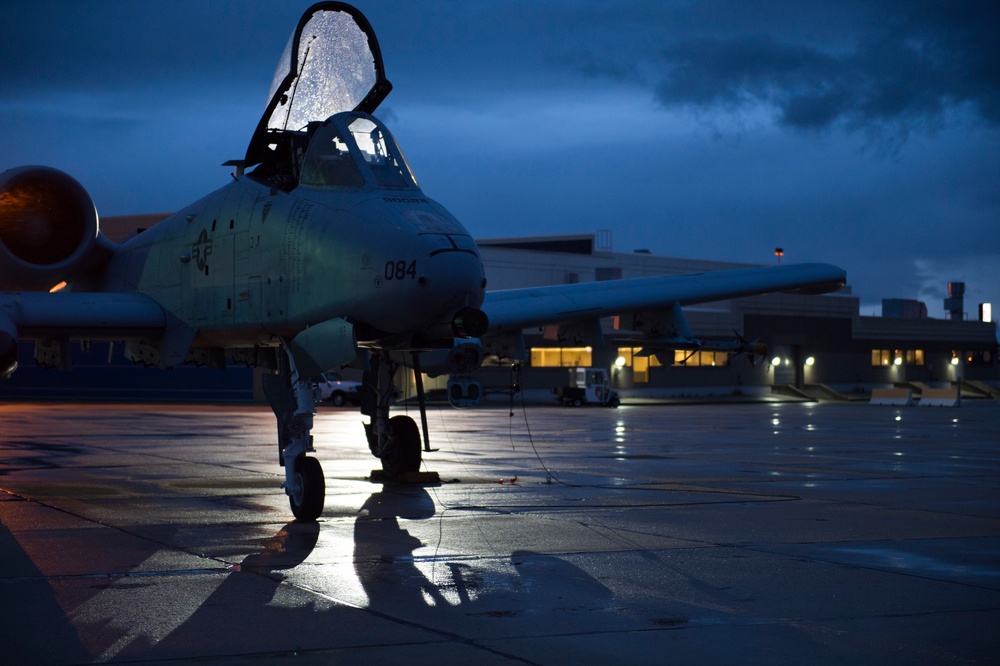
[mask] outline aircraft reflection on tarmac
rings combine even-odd
[[[572,593],[579,603],[598,604],[612,596],[606,587],[578,568],[556,557],[529,551],[511,552],[509,567],[496,570],[463,562],[443,561],[436,554],[430,558],[430,572],[416,564],[415,550],[427,546],[399,525],[399,519],[426,519],[434,516],[434,503],[423,489],[413,489],[402,493],[397,491],[375,493],[365,503],[355,524],[355,566],[358,578],[367,593],[369,609],[392,609],[394,614],[408,608],[412,617],[420,617],[430,606],[443,613],[454,607],[464,615],[481,613],[492,616],[519,614],[525,609],[544,606],[542,599],[560,599],[562,603],[572,603],[562,585],[567,580],[575,580]],[[505,598],[502,607],[491,605],[490,594],[501,595]],[[521,598],[521,610],[511,610],[510,597]],[[557,581],[561,589],[555,592]]]

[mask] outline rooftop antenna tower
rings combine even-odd
[[[944,300],[944,306],[949,320],[960,321],[964,319],[964,296],[965,286],[964,282],[948,282],[948,289],[949,298]]]
[[[599,229],[597,232],[597,251],[610,252],[612,249],[612,229]]]

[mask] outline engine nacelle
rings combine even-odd
[[[0,311],[0,378],[5,379],[9,378],[18,367],[18,349],[17,342],[18,332],[14,323],[4,312]]]
[[[98,216],[92,199],[83,187],[72,177],[56,169],[38,166],[25,166],[0,173],[0,290],[19,291],[47,290],[63,280],[70,278],[85,261],[95,246],[98,234]]]

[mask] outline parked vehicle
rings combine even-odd
[[[620,403],[620,396],[610,387],[610,380],[607,370],[600,368],[569,368],[569,382],[567,386],[557,387],[554,390],[559,401],[565,406],[581,406],[587,404],[595,404],[617,408]]]
[[[354,405],[359,405],[361,400],[361,383],[342,379],[336,372],[326,372],[321,374],[320,379],[316,382],[314,390],[314,398],[316,402],[329,402],[336,406],[341,406],[348,402]]]

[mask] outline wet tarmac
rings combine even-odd
[[[198,663],[407,664],[964,664],[1000,661],[1000,401],[967,401],[961,408],[877,407],[864,404],[768,404],[625,406],[620,409],[540,407],[430,410],[433,453],[425,455],[426,468],[440,472],[442,484],[426,487],[373,483],[359,415],[355,410],[321,409],[314,433],[328,488],[326,508],[318,524],[292,523],[276,462],[273,419],[267,407],[4,405],[0,409],[0,653],[7,664],[194,661]]]

